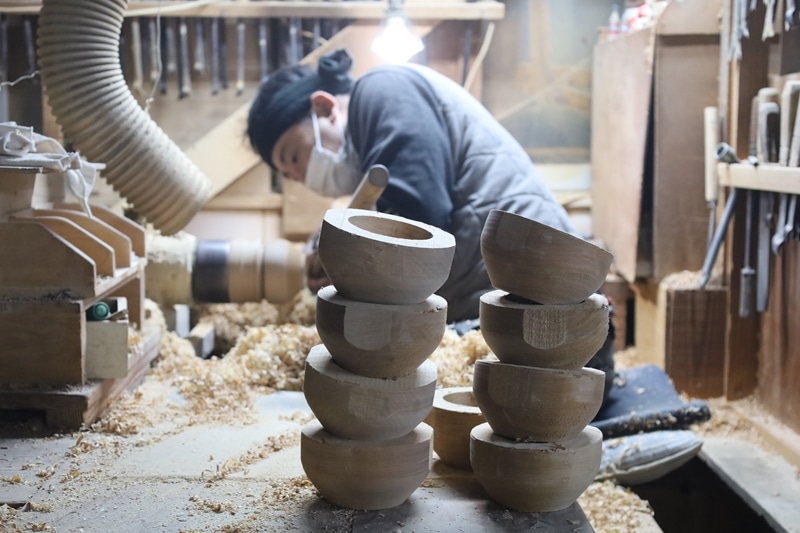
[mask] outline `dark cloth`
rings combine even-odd
[[[355,84],[349,105],[348,118],[348,134],[359,159],[362,173],[373,164],[383,164],[391,171],[389,185],[378,203],[379,210],[430,224],[452,233],[456,240],[456,252],[449,278],[438,293],[448,301],[448,321],[457,321],[478,317],[480,295],[492,289],[480,252],[480,235],[490,210],[497,209],[513,212],[571,233],[576,233],[563,208],[546,188],[525,151],[479,102],[455,82],[425,67],[408,65],[378,67],[363,75]]]

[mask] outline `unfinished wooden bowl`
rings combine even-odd
[[[487,344],[499,360],[506,363],[547,368],[578,369],[584,366],[602,346],[608,336],[609,306],[605,296],[593,294],[579,304],[545,305],[530,303],[521,303],[506,292],[498,290],[483,294],[480,299],[480,324],[482,334]]]
[[[534,220],[507,211],[491,210],[481,234],[481,251],[490,281],[494,287],[542,304],[569,304],[581,302],[599,289],[607,276],[613,257],[611,253],[591,243],[570,234]]]
[[[431,416],[434,432],[433,448],[442,462],[460,469],[470,469],[470,433],[473,427],[486,422],[476,401],[471,387],[452,387],[436,389]]]
[[[508,364],[496,361],[477,361],[474,370],[473,393],[482,413],[495,432],[504,437],[535,442],[559,442],[573,438],[592,420],[599,410],[602,403],[605,380],[604,372],[590,368],[575,370],[548,369]]]
[[[358,440],[385,440],[394,439],[406,434],[423,421],[431,410],[435,392],[437,373],[435,363],[426,360],[412,374],[394,379],[385,379],[366,377],[347,371],[335,363],[324,345],[318,345],[311,349],[306,361],[304,391],[308,405],[328,432],[343,438]]]
[[[326,286],[318,292],[316,314],[316,326],[321,339],[337,364],[343,368],[359,375],[377,378],[392,378],[407,375],[415,371],[438,346],[445,332],[447,311],[447,301],[439,296],[433,294],[420,304],[398,305],[377,304],[353,300],[340,295],[333,286]]]
[[[356,209],[330,209],[325,213],[320,234],[318,253],[320,261],[329,279],[341,295],[350,299],[383,304],[414,304],[422,302],[442,286],[448,277],[455,250],[455,238],[448,233],[432,226],[397,216]]]
[[[599,469],[602,452],[602,432],[596,428],[587,425],[575,438],[559,443],[534,443],[520,442],[505,438],[494,433],[488,423],[474,427],[471,433],[471,464],[477,479],[494,501],[510,509],[525,512],[549,512],[563,509],[573,504],[593,480]]]
[[[343,439],[332,434],[323,427],[317,419],[302,427],[300,447],[302,466],[308,477],[323,497],[334,505],[359,510],[374,510],[391,508],[400,505],[420,486],[429,473],[431,461],[432,428],[423,422],[401,437],[383,441],[366,441]]]

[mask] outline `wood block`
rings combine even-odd
[[[86,339],[85,364],[87,379],[124,378],[128,372],[128,334],[129,324],[127,320],[120,321],[90,321],[86,323]]]
[[[0,383],[15,384],[82,384],[85,380],[83,349],[85,338],[85,330],[82,324],[84,310],[81,302],[40,300],[36,301],[0,301],[0,337],[4,346],[0,353]]]
[[[168,330],[174,332],[182,338],[188,337],[191,330],[190,324],[191,322],[189,305],[184,304],[177,304],[161,308],[162,312],[164,316],[166,324]]]
[[[213,324],[206,322],[200,322],[191,329],[188,339],[189,339],[193,346],[197,356],[205,359],[209,357],[213,350],[215,342],[215,332]]]
[[[715,397],[723,394],[726,325],[727,291],[723,289],[708,289],[704,290],[677,288],[650,282],[637,282],[634,286],[636,313],[636,340],[637,352],[643,361],[661,366],[671,378],[677,390],[701,398]]]

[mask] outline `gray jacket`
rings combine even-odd
[[[554,198],[538,175],[529,157],[519,144],[474,97],[453,81],[428,68],[417,66],[386,66],[371,70],[357,81],[350,100],[348,115],[348,134],[361,165],[362,172],[377,162],[386,165],[390,172],[390,183],[378,204],[379,210],[432,224],[452,233],[456,240],[456,252],[449,278],[438,293],[448,301],[448,321],[455,321],[478,317],[480,295],[492,289],[480,252],[480,234],[491,209],[511,211],[572,233],[576,233],[563,208]]]

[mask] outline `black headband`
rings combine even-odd
[[[258,149],[261,156],[271,167],[276,168],[272,161],[272,151],[280,136],[291,127],[309,115],[311,107],[310,97],[315,91],[322,90],[334,95],[350,93],[355,80],[349,75],[352,65],[352,58],[345,49],[339,49],[320,58],[316,72],[291,82],[278,90],[260,115],[265,124],[269,125],[260,141]]]

